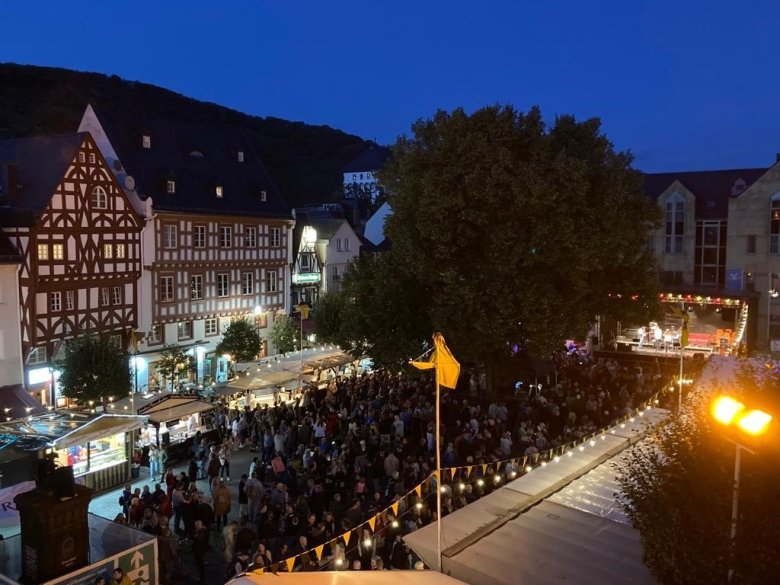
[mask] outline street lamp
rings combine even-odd
[[[729,396],[719,396],[712,405],[712,417],[721,424],[728,427],[737,427],[741,433],[750,437],[757,437],[766,434],[773,419],[771,415],[763,411],[755,409],[747,410],[744,404]],[[734,579],[733,558],[735,558],[736,539],[738,518],[738,504],[741,467],[741,451],[744,450],[754,455],[755,452],[734,439],[726,438],[735,445],[735,458],[734,477],[732,495],[732,508],[730,537],[732,552],[732,565],[728,572],[728,582],[732,583]]]
[[[769,274],[769,287],[767,297],[768,304],[767,305],[767,343],[771,351],[771,329],[772,303],[772,299],[778,298],[780,294],[775,284],[775,275],[771,271]]]

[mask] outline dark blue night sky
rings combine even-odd
[[[211,101],[252,114],[325,124],[386,144],[407,131],[416,119],[430,117],[436,110],[510,103],[523,110],[537,103],[550,121],[559,113],[602,117],[605,131],[618,148],[633,150],[637,167],[647,171],[768,166],[780,150],[780,4],[777,0],[707,1],[628,0],[440,1],[227,1],[88,1],[74,2],[1,2],[0,13],[0,61],[64,67],[105,73],[162,86],[201,100]]]

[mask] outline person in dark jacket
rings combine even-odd
[[[205,585],[205,556],[210,546],[209,543],[209,533],[207,529],[200,520],[196,520],[194,524],[195,531],[193,547],[195,554],[199,577],[199,581],[200,585]]]

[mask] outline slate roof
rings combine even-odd
[[[736,181],[741,178],[746,182],[746,189],[762,176],[769,169],[763,168],[752,168],[748,169],[737,169],[705,171],[658,173],[644,173],[644,188],[645,194],[655,200],[676,180],[680,181],[696,198],[696,219],[726,219],[728,214],[728,201],[732,194],[732,189]]]
[[[357,172],[374,171],[383,167],[390,155],[389,149],[375,145],[371,145],[363,150],[344,167],[343,172]]]
[[[144,198],[152,197],[155,210],[232,215],[246,215],[291,218],[291,210],[277,189],[258,154],[259,136],[248,130],[229,125],[193,124],[172,119],[125,113],[121,111],[95,111],[126,172],[135,179],[137,192]],[[151,149],[142,148],[142,137],[145,133],[151,137]],[[167,193],[167,180],[176,180],[176,190],[174,194]],[[223,187],[223,198],[215,197],[216,186]],[[244,152],[244,162],[238,162],[237,151]],[[261,201],[260,192],[266,190],[266,201]]]
[[[42,211],[50,201],[57,184],[62,180],[69,165],[72,161],[78,148],[86,138],[87,133],[66,134],[5,140],[0,141],[0,164],[11,163],[18,165],[20,190],[10,195],[11,205],[0,210],[0,225],[31,225],[36,215]]]

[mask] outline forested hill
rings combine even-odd
[[[125,112],[144,112],[148,115],[165,117],[182,121],[237,126],[257,133],[261,156],[278,187],[289,204],[296,207],[304,203],[333,201],[341,188],[343,167],[370,143],[360,138],[326,126],[317,126],[275,118],[252,116],[211,103],[201,102],[153,85],[126,81],[118,77],[53,68],[0,63],[0,138],[14,138],[34,135],[75,132],[87,104],[91,103],[99,114],[102,109],[115,108]]]

